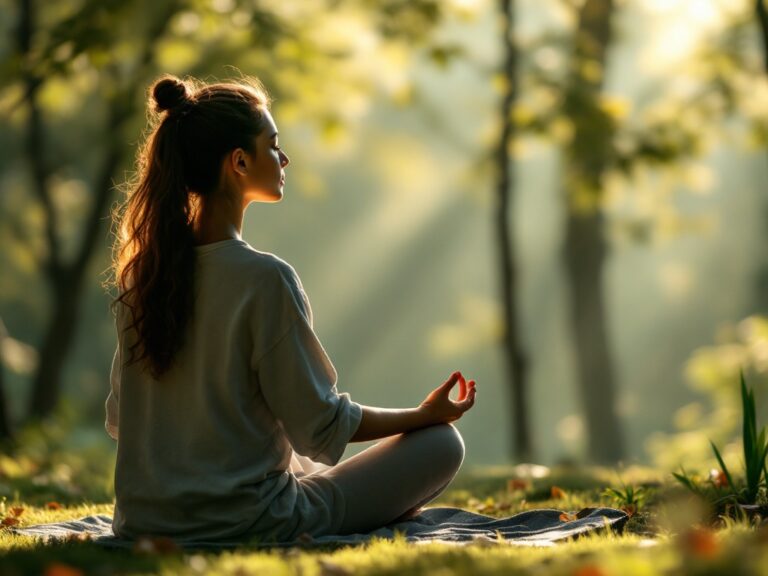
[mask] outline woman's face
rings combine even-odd
[[[277,128],[269,111],[263,110],[263,116],[264,128],[256,138],[253,151],[243,157],[247,170],[243,182],[243,192],[246,203],[253,201],[270,202],[277,202],[282,199],[285,180],[284,168],[289,164],[289,158],[279,147]]]

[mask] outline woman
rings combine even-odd
[[[143,534],[166,535],[187,541],[257,539],[287,541],[303,534],[318,535],[366,532],[408,515],[439,494],[452,479],[463,460],[463,442],[451,423],[473,406],[476,384],[456,372],[414,409],[386,409],[360,405],[336,389],[337,373],[312,329],[312,312],[298,276],[291,266],[273,254],[257,251],[241,239],[242,216],[250,202],[277,202],[282,198],[288,157],[280,148],[265,89],[256,81],[204,85],[166,76],[151,86],[149,104],[154,122],[138,158],[138,176],[119,215],[114,264],[118,297],[113,304],[118,337],[106,407],[108,433],[118,441],[115,480],[116,503],[113,527],[117,536],[133,538]],[[338,464],[347,442],[385,439],[359,454]],[[458,400],[448,396],[458,382]]]

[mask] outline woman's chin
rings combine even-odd
[[[250,201],[254,202],[267,203],[275,203],[280,202],[283,198],[283,193],[282,189],[278,189],[273,192],[269,193],[262,193],[256,194],[252,196]]]

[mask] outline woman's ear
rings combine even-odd
[[[228,159],[232,169],[237,174],[243,176],[247,175],[248,170],[247,157],[245,151],[241,148],[235,148],[229,155]]]

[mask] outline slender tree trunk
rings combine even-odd
[[[603,230],[603,218],[600,212],[578,215],[572,210],[567,219],[566,228],[566,266],[571,302],[571,322],[576,352],[577,377],[585,420],[590,458],[594,461],[608,463],[620,460],[623,455],[622,430],[616,411],[615,378],[609,338],[606,331],[608,322],[603,287],[603,272],[606,259],[606,243]]]
[[[509,151],[514,138],[513,107],[517,97],[518,86],[517,71],[517,50],[514,40],[515,13],[513,0],[499,0],[500,17],[503,23],[502,36],[504,58],[502,72],[506,81],[506,88],[500,104],[501,131],[496,152],[497,171],[495,229],[498,251],[501,291],[504,313],[504,332],[503,347],[508,373],[509,396],[513,427],[513,458],[519,461],[529,461],[532,456],[532,449],[528,411],[527,384],[527,358],[522,346],[519,327],[517,271],[517,264],[514,249],[514,221],[510,214],[510,205],[514,190],[514,159],[510,158]]]
[[[122,161],[125,143],[121,137],[122,128],[136,111],[135,91],[153,65],[157,40],[163,35],[171,18],[181,8],[181,2],[165,2],[143,42],[143,50],[129,78],[121,78],[119,67],[113,66],[110,80],[113,88],[108,104],[108,115],[105,125],[106,150],[94,182],[94,197],[86,220],[84,233],[75,258],[65,263],[59,254],[55,207],[52,201],[49,182],[50,171],[45,162],[45,140],[42,113],[37,100],[37,92],[42,80],[29,73],[25,73],[25,79],[29,117],[27,127],[27,156],[31,166],[36,193],[46,215],[46,233],[48,253],[42,265],[51,292],[52,309],[40,349],[40,361],[34,378],[27,416],[35,419],[47,417],[57,406],[60,394],[62,373],[76,334],[88,266],[96,249],[105,238],[109,222],[108,207],[113,194],[112,179]],[[21,15],[18,38],[19,54],[28,55],[34,30],[35,17],[33,0],[20,0]]]
[[[603,288],[603,275],[607,252],[601,203],[601,182],[610,145],[611,125],[597,104],[602,86],[602,72],[606,64],[606,54],[610,39],[610,21],[614,9],[613,0],[586,0],[580,11],[573,54],[571,79],[565,107],[574,124],[574,138],[566,154],[566,180],[567,216],[564,251],[571,312],[571,329],[576,352],[577,378],[588,438],[589,458],[594,461],[608,463],[620,460],[623,456],[623,434],[616,410],[616,388],[613,361],[607,329],[608,321]]]
[[[72,274],[67,266],[51,284],[52,298],[51,316],[40,349],[40,364],[35,375],[28,415],[34,418],[43,418],[51,414],[59,402],[61,375],[73,343],[82,300],[82,287],[84,275]]]

